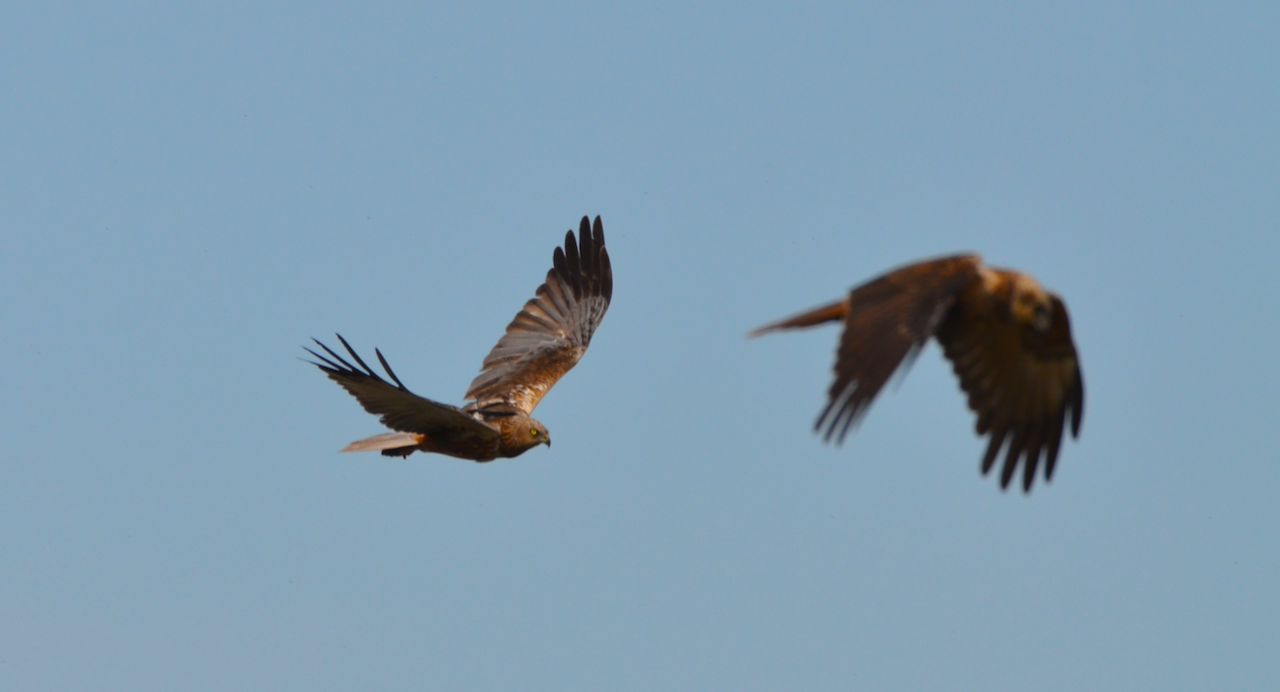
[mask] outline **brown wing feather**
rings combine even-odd
[[[584,354],[610,303],[612,290],[612,275],[600,217],[596,217],[593,225],[585,215],[581,221],[578,239],[570,230],[566,235],[564,250],[557,248],[553,256],[553,267],[548,273],[545,281],[508,326],[505,333],[483,361],[481,373],[470,384],[465,397],[476,401],[467,408],[492,410],[510,407],[526,415],[530,414],[541,398]]]
[[[938,338],[967,395],[969,407],[979,416],[975,427],[979,435],[991,434],[981,471],[985,474],[991,469],[1004,446],[1005,456],[1001,472],[1001,486],[1007,487],[1019,463],[1023,461],[1023,490],[1030,491],[1041,456],[1044,455],[1046,481],[1052,477],[1067,416],[1071,418],[1072,435],[1077,437],[1083,411],[1083,381],[1064,303],[1055,295],[1050,295],[1053,310],[1051,326],[1043,335],[1028,326],[995,316],[981,301],[989,300],[976,291],[969,292],[938,331]]]
[[[908,265],[892,271],[852,289],[846,303],[845,328],[838,348],[834,381],[829,390],[829,402],[815,425],[816,431],[826,427],[825,439],[842,441],[849,430],[860,418],[886,382],[905,360],[909,362],[940,325],[962,289],[977,277],[980,259],[977,255],[957,255]]]
[[[338,334],[339,340],[359,366],[352,365],[321,342],[314,340],[329,356],[322,355],[309,348],[305,349],[323,362],[312,362],[356,398],[367,412],[379,416],[382,423],[393,430],[426,435],[446,453],[467,458],[473,457],[469,450],[474,448],[482,457],[496,446],[499,436],[497,430],[479,421],[456,407],[426,399],[413,393],[403,386],[379,351],[375,350],[376,355],[395,385],[384,380],[370,369],[345,340]]]

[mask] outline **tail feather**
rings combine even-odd
[[[396,449],[404,447],[414,447],[421,443],[423,437],[419,434],[400,432],[393,432],[376,435],[353,442],[343,448],[340,452],[351,452],[374,451]]]
[[[748,333],[748,337],[756,337],[770,332],[788,329],[809,327],[827,322],[843,320],[848,310],[847,300],[842,300],[822,306],[755,329]]]

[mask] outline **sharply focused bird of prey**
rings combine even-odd
[[[405,388],[378,349],[374,353],[394,385],[374,373],[339,334],[338,338],[356,364],[352,364],[319,341],[315,341],[328,355],[305,349],[322,362],[312,362],[357,399],[364,409],[394,431],[352,442],[341,451],[381,451],[382,455],[406,457],[415,451],[434,452],[479,462],[515,457],[539,444],[551,445],[546,426],[529,416],[542,397],[584,354],[609,305],[612,291],[612,272],[599,215],[592,224],[583,216],[577,239],[569,230],[563,250],[557,247],[546,280],[508,326],[504,334],[483,361],[480,373],[471,383],[463,398],[471,401],[461,408],[422,398]]]
[[[984,266],[979,256],[970,254],[933,259],[900,267],[852,289],[846,298],[756,329],[749,336],[785,329],[802,328],[839,320],[844,323],[827,404],[814,427],[840,442],[864,413],[882,387],[903,362],[909,365],[930,337],[936,338],[958,377],[971,409],[977,414],[976,432],[991,437],[982,461],[982,474],[988,473],[1005,446],[1000,486],[1006,489],[1021,459],[1023,491],[1030,492],[1042,453],[1046,482],[1052,477],[1068,415],[1073,437],[1078,437],[1083,411],[1083,380],[1064,302],[1059,296],[1042,288],[1036,280],[1021,272]]]

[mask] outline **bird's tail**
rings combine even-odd
[[[831,321],[843,320],[848,310],[847,300],[841,300],[833,303],[821,306],[776,322],[765,325],[749,332],[747,337],[756,337],[767,333],[786,329],[803,328],[813,326]]]
[[[405,447],[414,447],[422,442],[423,436],[419,434],[400,432],[394,432],[376,435],[353,442],[343,448],[340,452],[354,452],[387,450]]]

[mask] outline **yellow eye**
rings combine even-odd
[[[530,432],[531,436],[535,437],[539,434],[537,429],[531,429]]]

